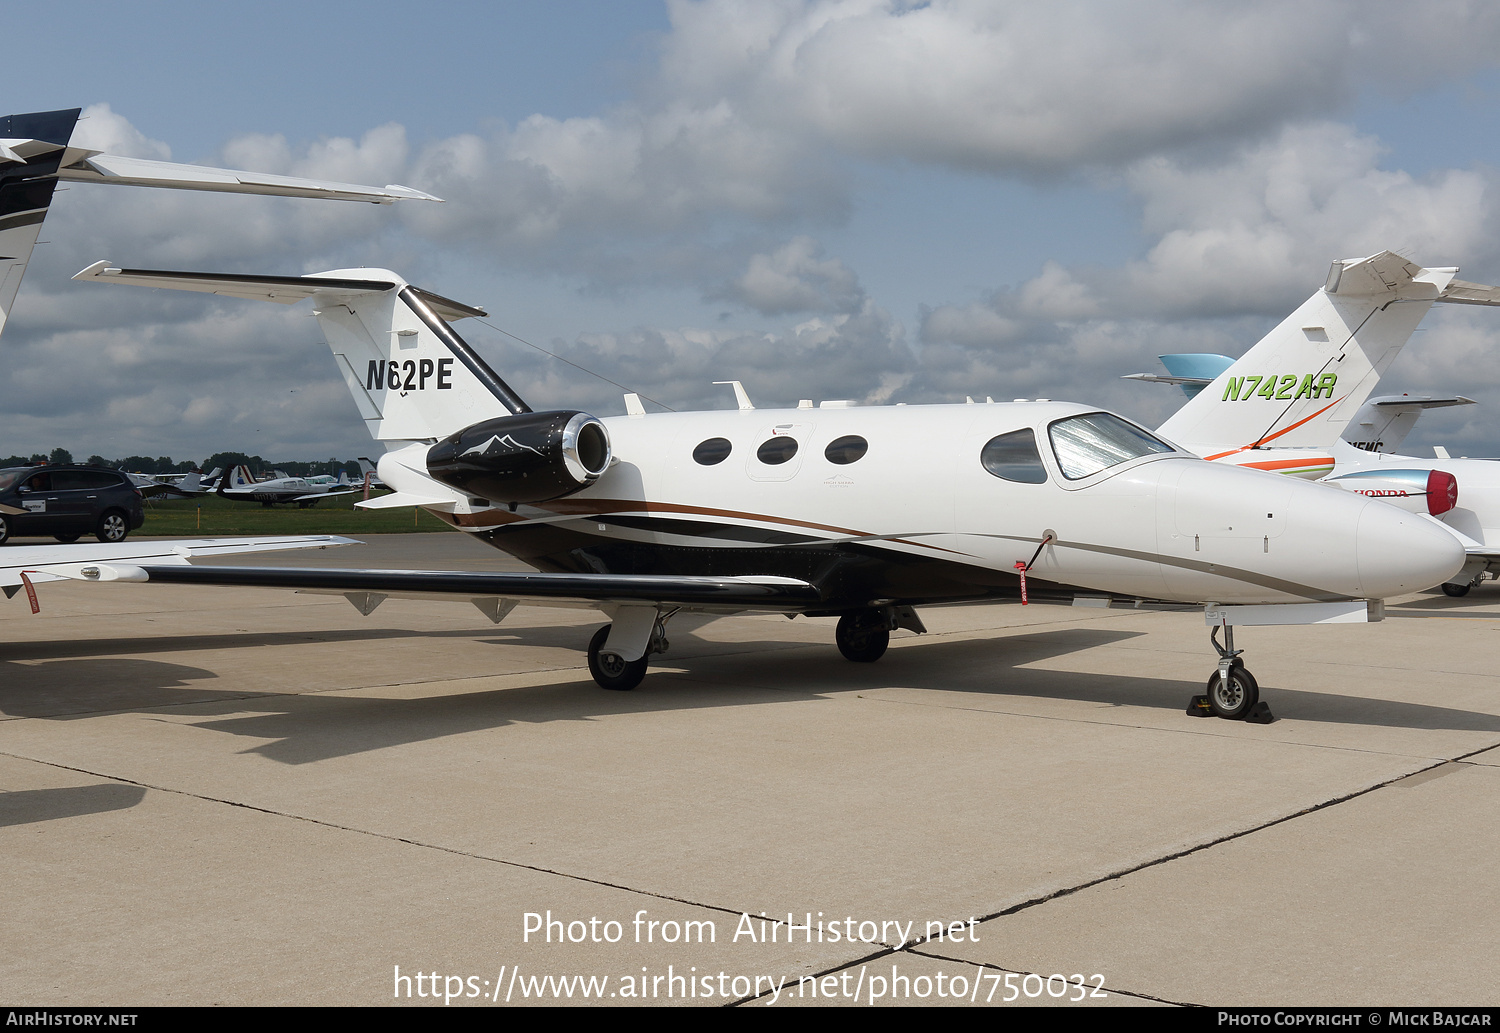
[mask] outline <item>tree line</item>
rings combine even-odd
[[[83,463],[152,475],[184,473],[194,470],[204,472],[240,465],[247,466],[256,477],[279,469],[291,476],[304,477],[326,474],[335,476],[347,469],[351,479],[358,479],[360,472],[357,461],[333,458],[319,462],[280,461],[274,462],[237,452],[220,452],[210,456],[200,464],[192,460],[175,461],[170,457],[129,456],[117,459],[107,459],[99,455],[90,455]],[[78,462],[66,448],[54,448],[50,454],[36,453],[29,456],[13,455],[0,461],[0,469],[45,462],[63,464]]]

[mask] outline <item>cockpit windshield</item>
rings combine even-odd
[[[1071,480],[1080,479],[1130,460],[1153,454],[1175,452],[1174,448],[1140,428],[1109,413],[1095,412],[1061,420],[1049,425],[1049,438],[1059,466],[1065,477]]]

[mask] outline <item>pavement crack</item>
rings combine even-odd
[[[1,756],[151,790],[306,823],[320,827],[433,850],[456,856],[505,866],[691,906],[738,917],[746,912],[735,909],[559,870],[524,863],[420,840],[362,828],[248,803],[108,774],[90,769],[27,756],[0,750]]]

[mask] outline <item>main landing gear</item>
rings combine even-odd
[[[886,605],[844,614],[839,619],[836,630],[836,641],[839,651],[847,660],[860,663],[871,663],[880,659],[888,648],[891,631],[902,627],[920,634],[927,631],[912,606],[906,605]]]
[[[665,652],[669,647],[664,625],[677,610],[673,609],[664,614],[650,612],[640,613],[640,607],[631,607],[616,614],[616,623],[601,627],[594,633],[588,648],[588,664],[591,675],[601,688],[616,691],[629,691],[638,686],[644,678],[650,654]],[[637,659],[627,660],[623,656],[632,651],[630,639],[646,629],[642,618],[651,621],[643,650]],[[622,630],[614,650],[605,648],[616,626]],[[640,638],[634,638],[639,649]]]
[[[871,663],[879,660],[888,648],[890,637],[890,625],[884,613],[878,610],[847,614],[840,617],[836,630],[836,641],[839,651],[847,660],[860,663]]]
[[[1224,624],[1225,643],[1221,646],[1218,640],[1218,626],[1211,629],[1211,641],[1220,658],[1217,671],[1208,679],[1205,694],[1194,696],[1187,707],[1188,715],[1202,717],[1215,716],[1230,720],[1243,720],[1253,723],[1268,724],[1275,720],[1268,706],[1260,701],[1258,684],[1240,658],[1243,651],[1234,649],[1233,626]]]

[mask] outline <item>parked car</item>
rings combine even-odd
[[[0,544],[15,536],[51,536],[62,542],[73,542],[90,532],[103,542],[119,542],[145,522],[141,494],[124,473],[103,467],[79,465],[44,465],[0,470]]]

